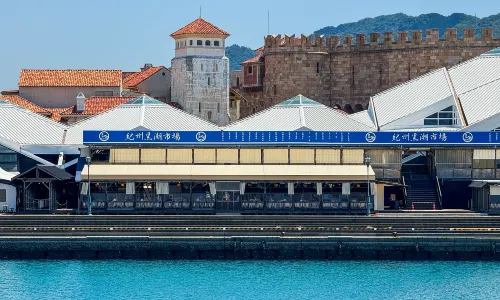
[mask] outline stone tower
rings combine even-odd
[[[229,121],[229,82],[230,78],[229,69],[229,61],[225,54],[225,40],[230,34],[202,19],[200,18],[171,34],[175,40],[175,56],[172,60],[171,68],[172,80],[171,84],[172,88],[171,95],[173,102],[178,102],[185,111],[220,125],[226,125]]]

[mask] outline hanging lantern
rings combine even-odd
[[[330,188],[332,188],[333,184],[331,183],[329,183],[328,186]]]
[[[274,187],[278,187],[279,184],[276,183],[275,182]]]
[[[176,187],[177,185],[177,187],[181,187],[181,183],[177,183]]]
[[[304,189],[306,186],[307,188],[307,184],[303,184]]]
[[[120,186],[123,187],[126,185],[123,183],[121,183]]]
[[[205,187],[206,185],[206,183],[204,183],[203,182],[202,187]]]
[[[248,183],[247,186],[250,187],[253,185],[250,183]]]
[[[356,187],[359,188],[360,186],[360,184],[356,184]]]

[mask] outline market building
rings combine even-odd
[[[449,69],[439,69],[372,96],[368,110],[349,115],[303,96],[298,95],[260,112],[222,127],[147,96],[140,96],[104,112],[69,125],[64,125],[5,101],[0,103],[0,117],[9,120],[0,130],[0,144],[11,162],[0,165],[8,169],[16,188],[17,211],[54,211],[62,205],[81,213],[87,213],[89,201],[93,213],[240,213],[244,214],[357,213],[390,209],[466,209],[495,213],[500,211],[496,185],[499,179],[500,113],[499,99],[500,81],[500,57],[495,50]]]

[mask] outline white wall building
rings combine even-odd
[[[225,54],[225,40],[230,34],[200,18],[170,35],[176,42],[175,56],[172,60],[172,85],[171,100],[180,104],[184,110],[189,113],[220,125],[225,125],[230,122],[229,111],[229,86],[230,82],[229,61]]]

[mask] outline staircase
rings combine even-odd
[[[437,191],[436,188],[436,181],[430,178],[426,175],[415,176],[415,175],[410,178],[406,179],[406,185],[409,186],[407,190],[407,209],[426,210],[441,209]]]

